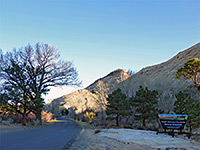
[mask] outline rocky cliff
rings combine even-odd
[[[193,82],[186,80],[181,80],[179,81],[175,78],[177,70],[182,67],[187,61],[196,57],[200,59],[200,42],[190,48],[179,53],[175,56],[169,60],[160,64],[144,68],[135,74],[131,76],[129,72],[119,69],[112,72],[106,76],[96,81],[85,89],[79,90],[55,100],[51,104],[51,109],[55,114],[59,115],[59,108],[63,107],[69,110],[69,115],[75,115],[80,114],[89,110],[95,112],[101,112],[105,110],[106,100],[107,95],[116,89],[119,88],[129,97],[133,96],[138,89],[140,85],[145,86],[152,90],[157,90],[159,93],[159,107],[165,110],[166,113],[172,110],[175,99],[175,95],[180,91],[185,91],[191,94],[196,101],[200,100],[200,93],[193,86]]]

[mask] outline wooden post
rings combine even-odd
[[[174,139],[174,129],[172,129],[172,136]]]

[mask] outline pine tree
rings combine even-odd
[[[197,58],[193,58],[195,59],[190,60],[183,65],[185,66],[181,68],[177,71],[176,75],[177,79],[184,78],[192,81],[197,89],[200,90],[200,60]]]
[[[189,116],[191,120],[191,126],[196,127],[200,127],[200,102],[198,102],[194,104],[193,109],[190,109],[189,114],[191,116]]]
[[[4,82],[3,87],[5,89],[0,92],[1,97],[3,97],[4,105],[4,110],[8,112],[12,112],[13,113],[22,115],[22,121],[23,125],[26,125],[26,119],[28,115],[32,110],[33,109],[30,109],[34,107],[28,96],[28,92],[31,89],[27,86],[30,82],[27,78],[24,72],[25,72],[22,64],[18,64],[13,60],[11,60],[10,66],[2,70],[7,73],[9,77],[9,80]]]
[[[187,97],[183,94],[184,93],[180,91],[176,96],[175,94],[175,96],[177,100],[176,102],[175,100],[174,107],[174,112],[177,114],[185,114],[187,112],[186,109],[186,98],[184,97]]]
[[[106,114],[108,115],[107,119],[116,120],[116,124],[118,127],[119,123],[119,117],[122,116],[127,116],[131,114],[129,102],[126,98],[126,95],[124,93],[123,94],[119,88],[110,94],[108,96],[107,100],[108,102],[106,106],[107,106],[106,110]]]
[[[152,91],[147,88],[148,87],[144,88],[141,85],[135,95],[135,96],[130,99],[132,106],[136,108],[135,111],[135,120],[143,121],[142,122],[144,129],[146,125],[146,120],[151,120],[156,119],[156,118],[158,111],[156,107],[158,102],[157,98],[158,92],[156,91]]]
[[[184,93],[180,91],[176,96],[177,101],[175,101],[174,106],[174,112],[177,114],[187,114],[188,116],[188,120],[191,124],[191,126],[196,127],[198,127],[200,123],[200,104],[199,102],[195,103],[194,100],[195,99],[192,99],[190,95],[184,94]]]
[[[177,79],[183,78],[186,79],[191,80],[194,84],[198,91],[200,90],[200,60],[197,58],[193,58],[195,59],[190,60],[183,65],[185,66],[181,68],[177,71],[176,75]],[[181,109],[184,110],[185,108],[185,112],[184,113],[188,114],[188,120],[191,121],[191,125],[194,127],[199,127],[200,121],[200,102],[194,103],[194,101],[190,96],[187,100],[186,96],[184,101],[180,99],[177,98],[177,102],[175,102],[175,109],[179,107],[179,108],[182,107]],[[182,111],[174,110],[175,112],[180,113]],[[183,103],[181,106],[181,101],[183,101]]]

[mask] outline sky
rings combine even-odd
[[[57,46],[63,60],[73,61],[73,62],[79,73],[79,78],[83,83],[82,87],[78,88],[66,87],[60,87],[52,88],[48,95],[44,96],[46,100],[51,100],[66,94],[74,90],[86,87],[98,79],[119,68],[127,70],[131,70],[138,71],[145,67],[161,63],[169,59],[174,56],[179,52],[186,49],[200,41],[200,0],[0,0],[0,48],[3,52],[10,51],[14,48],[20,48],[29,44],[34,45],[39,42],[43,42],[52,45]]]

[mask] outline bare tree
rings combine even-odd
[[[44,99],[42,99],[42,94],[47,94],[49,90],[49,87],[54,86],[61,86],[65,85],[70,86],[80,86],[81,82],[78,79],[78,74],[75,67],[74,67],[72,62],[59,59],[60,55],[57,51],[57,48],[48,44],[41,43],[37,43],[34,48],[30,45],[26,46],[26,47],[19,50],[13,50],[13,52],[7,53],[5,55],[1,53],[0,78],[4,80],[4,84],[9,83],[14,88],[18,87],[18,89],[22,90],[24,95],[26,95],[27,99],[26,101],[31,102],[31,105],[29,105],[28,109],[36,114],[37,118],[41,120],[41,113],[44,102]],[[22,71],[21,74],[18,74],[19,69]],[[25,101],[23,97],[20,98]],[[13,67],[15,71],[13,73]]]

